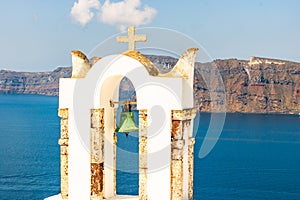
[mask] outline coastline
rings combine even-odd
[[[196,63],[194,77],[194,98],[196,107],[203,112],[207,112],[225,110],[229,113],[289,114],[297,116],[300,112],[300,63],[267,58],[251,57],[250,60],[227,59],[223,60],[219,59],[208,63]],[[71,77],[72,71],[72,67],[60,67],[51,72],[18,72],[6,70],[0,70],[0,94],[27,94],[51,96],[58,96],[59,92],[59,79]],[[148,56],[153,63],[156,63],[158,68],[163,71],[165,66],[172,66],[178,60],[172,57],[158,56]],[[120,90],[125,92],[123,96],[127,98],[126,92],[135,90],[134,89],[130,80],[125,78],[120,86]],[[209,77],[214,74],[218,74],[219,78],[213,76],[213,80],[209,81]]]
[[[238,114],[245,115],[243,114],[258,115],[282,115],[287,116],[285,115],[295,116],[299,116],[300,118],[300,112],[299,114],[295,113],[291,113],[275,112],[242,112],[238,111],[234,112],[215,112],[203,111],[199,111],[199,106],[198,108],[198,112],[205,114]],[[0,93],[0,96],[11,96],[9,95],[16,96],[40,96],[47,97],[58,98],[58,96],[56,95],[37,94],[33,94],[21,93],[23,94],[18,93],[10,94],[6,94]]]

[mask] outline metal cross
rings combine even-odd
[[[145,35],[135,35],[135,27],[131,26],[129,27],[128,28],[128,36],[118,36],[117,39],[118,42],[124,42],[128,43],[128,49],[131,50],[135,50],[135,43],[138,42],[145,42],[147,40],[147,36]]]

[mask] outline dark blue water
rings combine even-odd
[[[42,199],[52,194],[59,193],[59,147],[57,143],[59,136],[59,119],[57,116],[57,98],[53,97],[49,97],[28,95],[0,95],[0,200],[13,199]]]
[[[197,157],[210,120],[210,114],[201,114],[200,127],[196,136],[197,140],[195,147],[195,166],[194,199],[209,200],[227,200],[232,199],[251,200],[276,199],[287,200],[300,199],[300,129],[298,116],[272,115],[238,114],[227,114],[226,121],[220,140],[210,154],[203,159]],[[57,115],[57,98],[29,95],[0,95],[0,200],[11,199],[41,199],[59,193],[59,146],[57,142],[59,135],[59,119]],[[138,191],[137,187],[138,175],[117,171],[117,191],[121,193],[134,194]],[[126,139],[125,135],[119,134],[118,150],[137,152],[137,138],[130,136]],[[117,166],[121,169],[125,169],[130,163],[137,166],[137,157],[132,157],[127,163],[118,161]],[[122,160],[123,153],[118,152],[117,157]]]
[[[206,200],[218,199],[222,200],[237,199],[247,200],[268,199],[300,199],[300,118],[297,116],[273,115],[237,114],[227,114],[225,125],[220,139],[211,153],[204,159],[195,159],[195,199],[202,199]],[[202,120],[199,132],[197,136],[198,140],[196,144],[196,152],[200,151],[201,139],[204,135],[209,119],[209,115],[203,114],[201,120]]]

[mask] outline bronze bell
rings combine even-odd
[[[120,114],[120,120],[119,127],[117,127],[116,132],[122,132],[126,134],[126,137],[128,137],[128,133],[131,132],[137,132],[139,130],[136,124],[134,119],[134,115],[132,111],[131,110],[131,105],[129,104],[124,104],[122,107],[122,112]]]

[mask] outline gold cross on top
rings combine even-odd
[[[145,35],[135,35],[135,27],[131,26],[129,27],[128,28],[128,36],[118,36],[117,39],[118,42],[124,42],[128,43],[128,49],[131,50],[135,50],[135,43],[138,42],[145,42],[147,40],[147,36]]]

